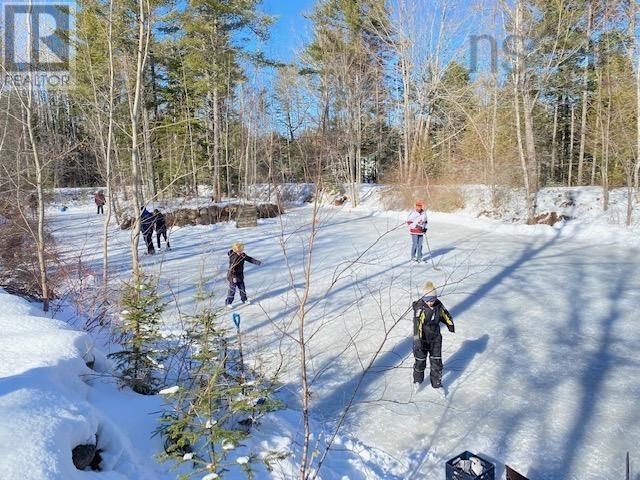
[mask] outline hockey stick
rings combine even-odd
[[[437,271],[441,271],[441,269],[435,265],[435,263],[433,259],[433,254],[429,243],[428,236],[425,234],[424,236],[428,249],[430,257],[431,262],[434,270]]]

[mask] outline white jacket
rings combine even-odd
[[[417,234],[422,235],[427,229],[428,222],[426,213],[424,210],[421,212],[414,210],[409,214],[407,221],[411,234]]]

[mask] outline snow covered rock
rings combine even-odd
[[[94,459],[95,459],[97,452],[97,446],[92,444],[77,445],[72,451],[72,459],[73,463],[77,469],[82,470],[86,469],[93,464],[95,465]]]
[[[539,224],[544,224],[552,226],[559,222],[567,221],[571,218],[565,215],[552,211],[550,212],[544,212],[539,214],[534,217],[534,223]]]
[[[121,480],[125,478],[150,480],[159,478],[136,454],[132,442],[95,402],[102,402],[106,405],[117,404],[119,394],[116,387],[101,385],[99,393],[83,381],[83,377],[92,376],[96,373],[86,365],[85,354],[92,351],[94,364],[100,369],[106,368],[107,362],[101,352],[93,349],[91,339],[86,333],[74,330],[62,321],[44,317],[37,307],[0,289],[0,453],[0,479],[59,480],[81,480],[87,478],[84,468],[100,466],[102,480]],[[124,415],[123,408],[120,404],[119,415]]]

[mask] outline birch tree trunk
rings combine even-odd
[[[47,275],[46,250],[44,227],[44,188],[43,171],[44,167],[39,154],[37,142],[35,136],[33,121],[33,71],[30,70],[28,90],[28,96],[26,106],[26,119],[29,141],[35,168],[36,178],[37,206],[37,231],[36,238],[38,265],[40,276],[40,284],[42,292],[43,311],[47,312],[49,309],[49,292]]]
[[[567,186],[570,187],[572,186],[573,164],[574,141],[575,129],[575,106],[571,104],[570,113],[571,117],[570,126],[569,154],[568,163],[568,175]]]
[[[213,164],[214,172],[213,170],[214,201],[219,202],[221,199],[220,164],[220,147],[219,142],[220,138],[219,97],[219,93],[216,85],[214,85],[213,90]]]
[[[497,72],[493,74],[493,97],[492,120],[491,127],[490,150],[490,172],[491,204],[493,209],[497,209],[497,199],[496,158],[496,141],[498,122],[498,93],[499,89]]]
[[[138,286],[141,280],[141,273],[139,259],[138,248],[141,230],[141,209],[142,203],[140,187],[140,182],[139,165],[140,161],[139,148],[139,128],[138,124],[143,90],[143,75],[146,58],[146,47],[148,43],[149,28],[145,34],[145,25],[146,19],[144,7],[144,0],[138,0],[138,38],[136,62],[136,75],[134,87],[134,95],[133,102],[130,113],[131,119],[131,165],[133,189],[134,215],[134,223],[131,241],[132,269],[135,285]]]
[[[146,180],[149,198],[156,198],[155,174],[153,162],[154,160],[153,148],[149,120],[149,112],[146,108],[142,108],[142,129],[144,149],[145,167],[147,182]]]
[[[637,35],[634,35],[634,47],[636,62],[635,82],[636,90],[636,156],[634,170],[634,186],[636,190],[640,187],[640,114],[640,40]],[[635,33],[638,25],[637,21],[637,17],[640,7],[637,2],[629,1],[631,32]]]
[[[528,104],[525,100],[526,95],[522,94],[525,125],[525,140],[527,151],[527,155],[525,155],[521,130],[522,126],[521,108],[520,105],[521,89],[523,89],[523,51],[521,30],[522,28],[522,9],[521,2],[518,1],[515,14],[514,33],[517,42],[516,49],[514,71],[514,106],[516,121],[516,135],[520,162],[523,174],[523,181],[525,189],[525,197],[528,223],[532,221],[535,208],[533,200],[534,187],[531,180],[529,164],[532,159],[530,150],[532,145],[532,127]],[[535,151],[533,151],[533,158],[535,158]]]
[[[576,183],[578,185],[582,185],[583,181],[583,169],[585,153],[586,143],[587,117],[588,103],[588,75],[590,62],[589,61],[590,44],[592,24],[592,5],[590,0],[589,2],[588,8],[587,29],[585,36],[587,52],[587,61],[584,68],[582,82],[582,97],[581,116],[580,139],[580,145],[578,163],[578,169]]]
[[[115,83],[114,72],[113,43],[113,32],[112,25],[114,0],[110,0],[109,5],[108,30],[107,43],[108,41],[109,65],[109,89],[108,112],[107,142],[105,155],[107,202],[107,212],[104,220],[103,229],[103,285],[106,291],[109,282],[108,243],[108,234],[112,210],[114,203],[112,187],[111,170],[111,158],[113,130],[114,88]]]
[[[550,172],[550,177],[554,182],[555,178],[555,171],[557,160],[557,141],[558,121],[559,105],[559,101],[556,101],[554,108],[554,113],[552,135],[551,155]]]
[[[36,243],[39,273],[40,279],[40,286],[42,291],[43,311],[48,312],[49,308],[49,291],[47,273],[47,267],[45,251],[44,214],[44,201],[43,166],[39,153],[33,123],[34,108],[33,104],[34,90],[33,85],[34,79],[33,64],[34,55],[33,48],[30,44],[29,59],[30,57],[27,96],[28,94],[27,102],[23,106],[25,110],[26,124],[32,157],[34,162],[36,177],[37,207],[37,224]],[[27,38],[31,38],[31,22],[27,22]],[[31,18],[33,5],[29,0],[28,9],[28,17]]]

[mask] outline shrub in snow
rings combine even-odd
[[[243,455],[241,463],[230,458],[250,432],[250,426],[265,413],[280,407],[280,403],[270,398],[273,382],[260,377],[243,365],[232,338],[222,326],[216,313],[206,308],[191,320],[188,338],[192,341],[188,374],[177,392],[166,398],[169,402],[161,419],[159,430],[165,438],[165,454],[161,456],[164,460],[172,460],[178,465],[189,462],[194,469],[183,478],[202,478],[203,474],[217,474],[221,478],[232,465],[239,466],[250,479],[253,475],[251,466],[259,459],[256,454]],[[273,455],[266,458],[277,459]]]
[[[155,393],[159,384],[156,373],[160,368],[161,355],[156,343],[160,340],[159,325],[160,319],[165,307],[157,293],[156,286],[147,279],[143,279],[136,285],[127,285],[122,298],[123,310],[120,328],[122,350],[108,355],[116,361],[116,367],[120,373],[121,381],[138,393],[147,395]]]

